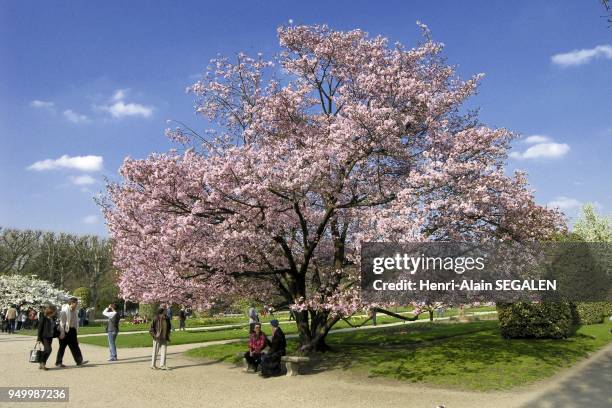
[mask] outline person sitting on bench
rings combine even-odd
[[[262,369],[261,374],[263,377],[267,377],[280,374],[281,370],[281,357],[286,354],[286,340],[285,335],[279,326],[279,321],[275,319],[270,321],[270,325],[272,326],[272,338],[268,343],[269,351],[261,356],[261,363]]]
[[[252,368],[256,373],[261,362],[261,357],[262,351],[266,346],[268,342],[266,335],[262,332],[261,327],[261,323],[255,323],[254,327],[254,331],[249,335],[249,341],[248,345],[249,349],[244,355],[244,357],[248,365],[248,368]]]

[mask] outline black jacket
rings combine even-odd
[[[151,327],[149,331],[152,337],[155,337],[155,335],[158,331],[158,323],[159,321],[164,322],[166,322],[167,326],[166,335],[166,341],[170,341],[171,324],[170,320],[168,318],[162,319],[161,320],[157,318],[157,315],[152,321]]]
[[[51,338],[55,337],[55,328],[56,324],[51,318],[43,317],[39,322],[38,326],[37,335],[37,340],[41,342],[43,338]]]
[[[270,349],[269,352],[270,355],[278,355],[282,356],[286,355],[286,340],[285,335],[282,330],[278,327],[272,336],[271,340],[267,340],[267,343]]]

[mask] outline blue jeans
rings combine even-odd
[[[108,332],[108,340],[110,355],[110,359],[117,359],[117,354],[115,341],[118,334],[117,332]]]

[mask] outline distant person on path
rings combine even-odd
[[[79,325],[77,326],[82,327],[85,325],[86,314],[86,312],[85,308],[81,307],[78,312]]]
[[[186,327],[186,323],[187,313],[184,307],[181,307],[180,311],[179,312],[179,330],[183,330],[184,331],[186,330],[185,325]]]
[[[168,369],[166,364],[167,344],[170,340],[171,323],[167,316],[166,310],[163,307],[158,309],[157,314],[151,323],[150,333],[153,338],[153,350],[151,364],[151,369],[157,369],[156,362],[157,358],[161,348],[160,366],[159,368],[166,370]]]
[[[69,347],[74,360],[77,366],[81,366],[87,363],[87,361],[83,361],[83,357],[77,339],[77,328],[79,324],[77,310],[78,300],[76,297],[72,297],[69,301],[69,303],[63,306],[60,313],[59,324],[60,331],[59,338],[59,347],[55,365],[58,367],[66,367],[63,363],[63,358],[66,347]]]
[[[173,318],[173,314],[172,305],[169,305],[166,310],[166,314],[167,318],[171,325],[171,323]],[[172,329],[173,331],[175,330],[173,329]]]
[[[251,304],[250,307],[247,312],[249,320],[249,333],[253,333],[254,331],[255,324],[259,322],[259,319],[257,311],[254,304]]]
[[[267,346],[268,340],[264,334],[261,329],[261,323],[256,323],[254,327],[254,332],[249,335],[249,341],[248,345],[249,349],[244,355],[244,357],[248,365],[247,369],[252,368],[256,373],[261,362],[261,358],[262,350]]]
[[[17,310],[15,306],[16,305],[11,305],[8,309],[5,315],[6,321],[7,319],[8,329],[8,333],[12,335],[15,331],[15,321],[17,317]]]
[[[38,314],[34,309],[30,309],[28,315],[28,327],[33,329],[37,329],[38,319]]]
[[[8,322],[6,318],[6,313],[7,309],[4,309],[0,310],[0,312],[1,330],[4,334],[4,332],[8,332]]]
[[[282,355],[283,357],[286,353],[286,340],[285,335],[279,326],[279,320],[274,319],[269,322],[272,327],[272,338],[268,343],[269,349],[268,353],[263,354],[261,358],[261,375],[266,378],[270,376],[280,374],[281,370],[280,364]]]
[[[107,308],[103,311],[103,315],[108,319],[107,321],[106,330],[108,338],[109,350],[110,355],[108,361],[117,361],[116,338],[119,332],[119,327],[120,317],[116,310],[116,304],[109,304]]]
[[[46,364],[51,354],[53,337],[55,337],[55,330],[56,324],[54,318],[57,309],[53,305],[49,305],[45,308],[44,315],[39,320],[37,332],[37,340],[43,344],[44,349],[41,362],[39,364],[39,369],[48,370]]]
[[[27,314],[25,310],[20,310],[20,311],[17,318],[17,325],[16,330],[18,331],[23,329],[24,328],[24,324],[27,319]]]

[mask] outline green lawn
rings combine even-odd
[[[606,323],[580,327],[573,337],[563,340],[506,340],[500,337],[496,320],[470,323],[431,323],[391,327],[375,331],[365,331],[331,334],[327,340],[333,351],[318,356],[317,362],[312,364],[311,370],[336,369],[355,371],[369,377],[383,377],[447,388],[483,391],[502,390],[535,382],[552,375],[562,368],[568,367],[611,341],[612,323]],[[245,343],[203,347],[190,350],[186,354],[191,357],[230,362],[236,362],[235,354],[246,349]],[[296,340],[289,340],[288,350],[291,355],[296,349]]]
[[[247,324],[248,320],[242,316],[230,316],[228,317],[191,318],[186,320],[186,327],[191,328],[206,327],[210,326],[240,324]],[[127,322],[120,322],[120,331],[125,332],[149,330],[150,326],[150,323],[140,324],[134,324]],[[105,326],[102,324],[88,326],[79,328],[78,333],[82,335],[89,334],[105,334]],[[275,316],[280,320],[287,320],[289,314],[281,312]],[[25,335],[34,335],[37,333],[33,330],[23,330],[16,332]],[[267,316],[260,319],[264,322],[269,322],[273,317]],[[172,323],[176,327],[178,327],[178,320],[175,318]]]
[[[174,331],[171,336],[171,344],[184,344],[195,343],[218,340],[243,339],[248,338],[248,324],[243,322],[244,326],[238,328],[214,330],[203,327],[202,330],[194,331]],[[117,348],[146,347],[150,346],[151,338],[148,333],[140,333],[138,334],[120,335],[117,339]],[[107,341],[106,336],[83,337],[79,338],[79,342],[83,343],[101,346],[107,346]],[[376,324],[381,325],[398,322],[398,319],[388,316],[378,316]],[[283,331],[287,334],[297,333],[296,325],[292,323],[282,325]],[[340,321],[333,327],[335,329],[351,327],[345,321]],[[364,318],[353,318],[351,324],[358,324],[364,321]],[[470,313],[477,311],[486,311],[492,308],[476,308],[470,309]],[[458,313],[454,310],[450,310],[445,313],[445,316],[453,316]],[[428,319],[427,314],[422,314],[419,319]],[[264,332],[269,333],[269,327],[264,325]],[[80,328],[79,333],[85,335]]]

